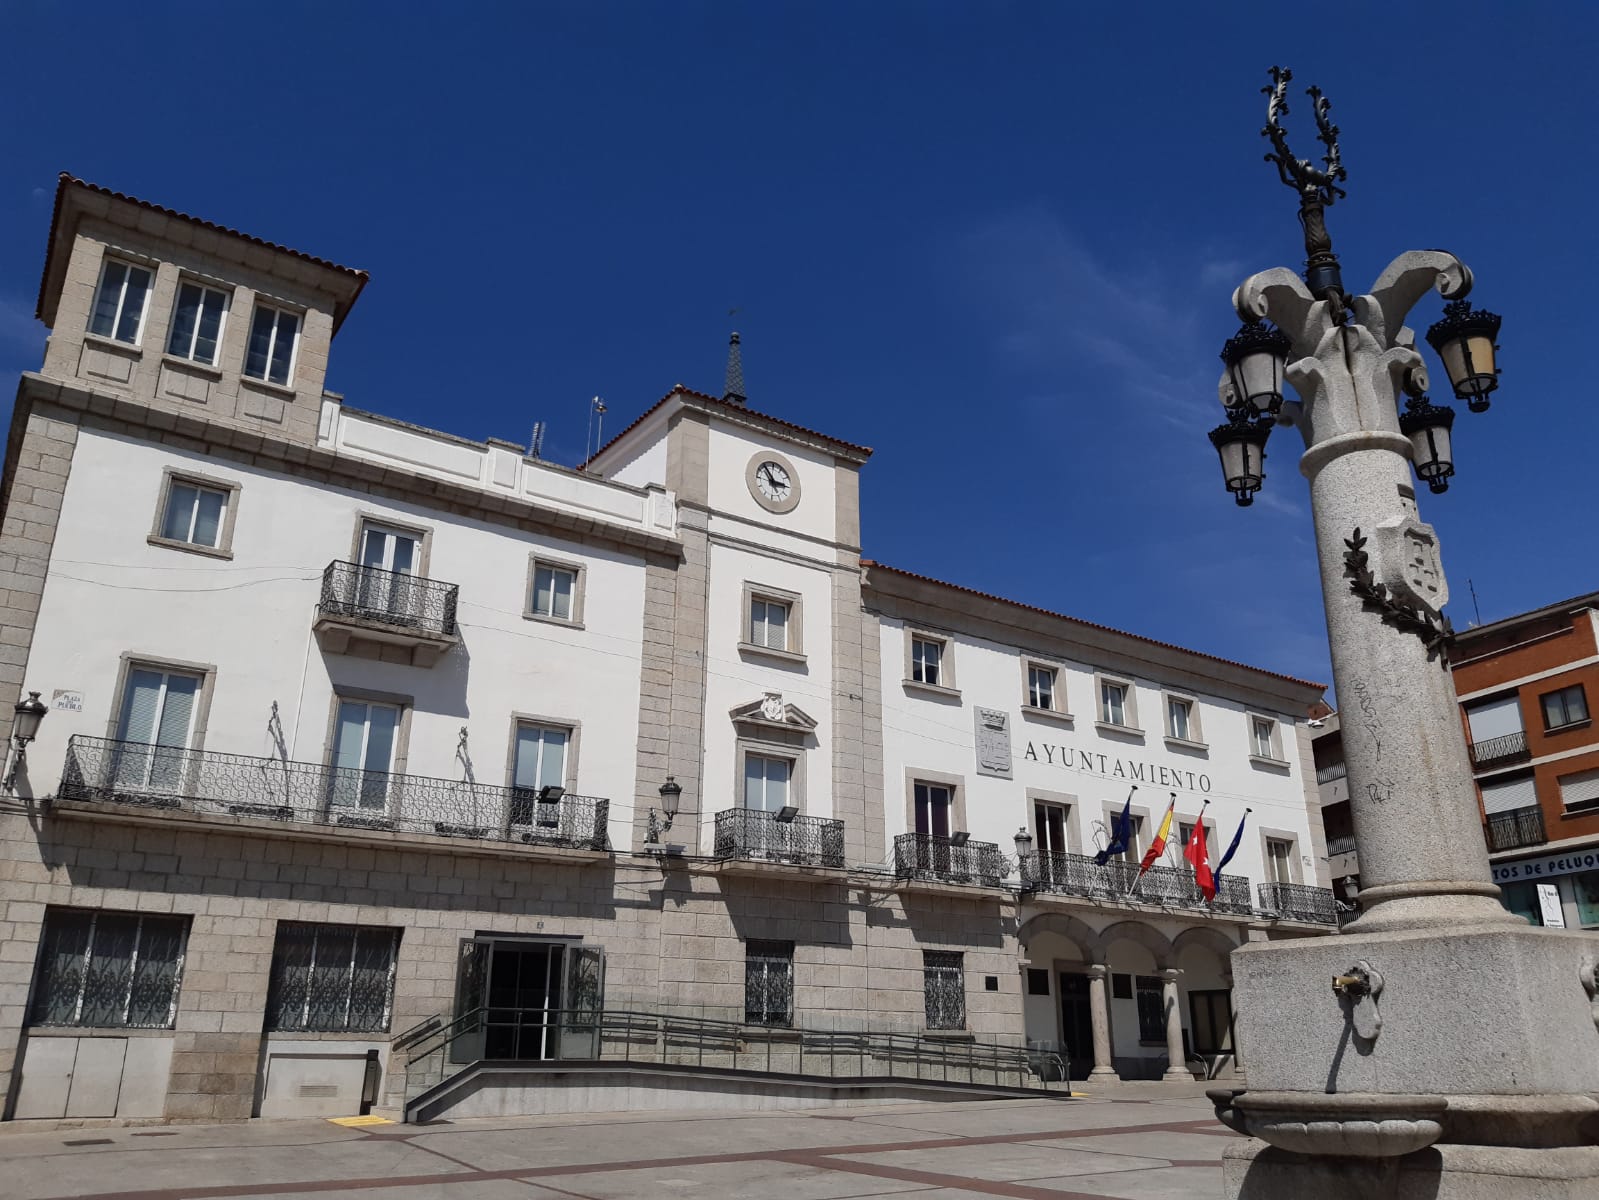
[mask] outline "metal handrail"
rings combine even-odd
[[[844,823],[840,820],[799,815],[783,820],[780,813],[748,808],[736,808],[716,813],[713,853],[719,859],[747,859],[788,864],[841,868],[845,866]]]
[[[542,1034],[540,1042],[556,1049],[549,1059],[758,1071],[768,1074],[838,1079],[872,1077],[923,1080],[1071,1092],[1066,1063],[1062,1055],[1025,1044],[932,1038],[920,1034],[856,1030],[764,1029],[729,1020],[625,1009],[530,1009],[479,1006],[453,1019],[410,1048],[404,1065],[407,1105],[464,1070],[483,1062],[526,1060],[484,1058],[476,1041],[497,1028]],[[567,1054],[569,1037],[583,1053]]]
[[[473,840],[597,850],[608,850],[609,799],[565,793],[557,797],[540,791],[387,772],[366,771],[283,759],[222,753],[79,735],[71,736],[58,794],[60,799],[182,810],[351,829],[401,831]]]
[[[1338,923],[1334,893],[1329,889],[1297,884],[1265,882],[1259,885],[1260,908],[1264,914],[1313,923],[1332,925]]]
[[[1541,844],[1548,840],[1542,810],[1537,804],[1507,811],[1488,814],[1485,823],[1485,837],[1490,851],[1500,851]]]
[[[996,843],[975,841],[958,842],[946,836],[912,832],[896,836],[894,844],[895,873],[898,878],[981,884],[987,886],[999,886],[1010,872],[1011,865]]]
[[[317,611],[325,616],[352,618],[447,637],[455,635],[459,586],[452,584],[348,561],[335,561],[325,567]]]
[[[1479,767],[1485,766],[1491,763],[1508,760],[1528,754],[1528,746],[1525,730],[1518,730],[1511,733],[1473,743],[1470,748],[1473,765]]]
[[[1020,868],[1025,889],[1105,900],[1134,900],[1235,915],[1250,915],[1253,911],[1247,878],[1223,874],[1217,878],[1217,896],[1207,904],[1191,871],[1155,864],[1139,879],[1139,865],[1115,857],[1100,865],[1090,856],[1071,853],[1034,853],[1022,856]]]

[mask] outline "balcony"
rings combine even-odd
[[[1478,771],[1517,762],[1530,756],[1524,729],[1511,733],[1471,744],[1470,750],[1473,765]]]
[[[456,623],[457,585],[343,561],[334,561],[324,571],[314,630],[321,648],[329,654],[363,654],[380,659],[431,667],[459,642]]]
[[[1356,840],[1354,834],[1345,834],[1327,838],[1327,851],[1329,857],[1356,852],[1357,848]]]
[[[1010,864],[995,843],[954,840],[948,836],[914,833],[896,836],[894,844],[895,874],[898,879],[957,884],[973,884],[991,887],[999,887],[1009,873]]]
[[[1533,805],[1503,812],[1489,814],[1485,822],[1485,837],[1490,852],[1502,851],[1543,844],[1547,839],[1542,811],[1539,806]]]
[[[785,820],[782,813],[743,808],[737,808],[716,813],[713,855],[719,859],[781,864],[790,866],[842,868],[845,864],[844,845],[844,823],[840,820],[794,815]]]
[[[1091,856],[1068,853],[1037,853],[1023,856],[1020,868],[1025,889],[1113,902],[1132,900],[1231,915],[1248,916],[1253,914],[1247,878],[1220,875],[1215,901],[1207,905],[1189,870],[1155,865],[1133,886],[1138,877],[1138,865],[1114,857],[1100,867]]]
[[[1262,915],[1317,924],[1336,925],[1338,918],[1334,895],[1330,889],[1286,883],[1263,883],[1258,886],[1259,905]]]
[[[608,849],[608,799],[488,785],[394,773],[365,771],[271,758],[209,752],[76,735],[70,739],[58,800],[245,818],[335,830],[415,834],[523,846],[604,851]]]

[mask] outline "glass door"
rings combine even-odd
[[[604,953],[600,946],[579,946],[569,947],[566,956],[566,972],[558,1053],[561,1059],[595,1059],[600,1057],[603,1009]]]
[[[402,621],[412,621],[418,617],[419,592],[410,582],[420,558],[417,538],[411,534],[370,524],[363,528],[360,556],[359,606],[363,611]]]
[[[484,937],[460,940],[454,1021],[462,1022],[449,1046],[449,1062],[457,1064],[472,1063],[484,1057],[486,1026],[484,1010],[488,971],[492,942]]]
[[[330,808],[353,810],[376,816],[387,816],[393,789],[392,764],[401,711],[397,706],[356,700],[340,700],[329,786]]]
[[[139,668],[131,669],[119,721],[117,739],[120,743],[113,757],[113,787],[121,791],[180,793],[183,771],[201,680],[196,676]]]

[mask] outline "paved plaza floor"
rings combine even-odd
[[[32,1130],[15,1126],[0,1134],[0,1194],[10,1200],[42,1200],[59,1197],[141,1200],[217,1197],[279,1198],[356,1197],[360,1200],[768,1200],[848,1200],[871,1197],[941,1200],[1000,1196],[1031,1200],[1208,1198],[1220,1195],[1220,1158],[1232,1134],[1216,1122],[1201,1086],[1127,1085],[1072,1101],[1021,1100],[852,1106],[792,1112],[677,1112],[467,1120],[423,1126],[391,1124],[345,1127],[324,1121],[270,1121],[206,1126]]]

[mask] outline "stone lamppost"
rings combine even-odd
[[[1282,126],[1290,72],[1273,68],[1266,130],[1280,174],[1298,192],[1307,253],[1305,274],[1279,267],[1247,278],[1232,299],[1246,327],[1227,345],[1220,394],[1230,420],[1212,433],[1231,492],[1245,505],[1261,483],[1266,437],[1274,425],[1295,425],[1306,443],[1299,467],[1309,483],[1361,874],[1360,916],[1335,937],[1247,944],[1232,955],[1238,1047],[1248,1087],[1212,1093],[1220,1119],[1249,1137],[1224,1153],[1225,1195],[1252,1199],[1335,1196],[1430,1199],[1599,1196],[1599,1004],[1594,987],[1599,936],[1532,927],[1500,906],[1493,884],[1447,656],[1452,632],[1441,611],[1448,595],[1434,530],[1420,519],[1411,467],[1436,492],[1448,487],[1452,412],[1425,400],[1426,369],[1404,317],[1433,288],[1453,302],[1427,336],[1443,360],[1456,396],[1480,412],[1497,381],[1492,355],[1500,318],[1469,309],[1470,271],[1450,253],[1414,250],[1392,261],[1364,296],[1346,294],[1323,216],[1345,177],[1326,98],[1310,88],[1324,168],[1290,156]],[[1299,399],[1283,400],[1284,379]]]

